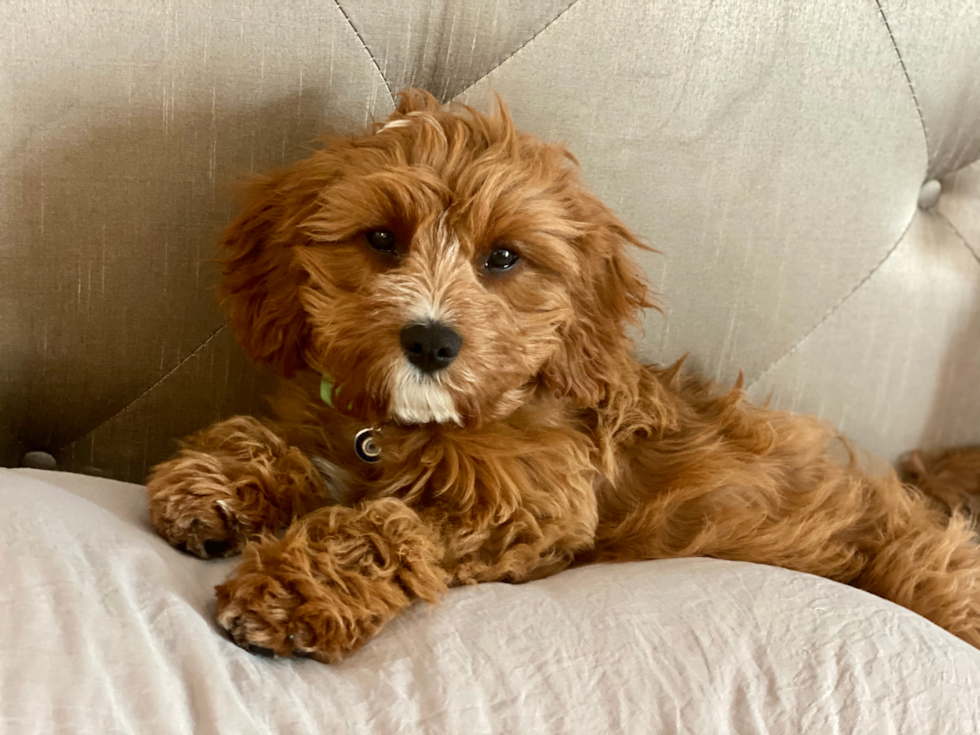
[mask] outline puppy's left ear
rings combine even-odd
[[[581,407],[596,407],[623,385],[633,360],[629,353],[633,343],[624,330],[628,324],[639,324],[641,308],[656,306],[650,297],[643,271],[624,251],[629,244],[645,250],[651,250],[596,197],[582,194],[578,216],[585,230],[576,244],[580,252],[581,275],[572,286],[573,320],[566,326],[559,350],[541,372],[544,385],[561,395],[571,396]]]

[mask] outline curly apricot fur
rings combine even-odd
[[[221,294],[240,342],[254,360],[268,363],[284,377],[269,425],[238,416],[189,439],[177,457],[156,468],[148,484],[152,520],[163,537],[202,556],[245,548],[242,566],[218,591],[218,619],[238,643],[254,650],[334,661],[353,651],[415,599],[435,602],[450,585],[500,580],[520,583],[576,564],[702,555],[777,565],[849,583],[904,605],[975,645],[980,645],[980,550],[964,509],[976,511],[980,485],[978,454],[914,455],[909,476],[922,490],[901,482],[893,470],[877,475],[861,470],[841,437],[814,419],[756,407],[745,402],[740,382],[725,392],[674,367],[645,366],[634,360],[626,328],[652,300],[625,247],[642,242],[580,182],[572,154],[516,131],[503,104],[496,115],[444,111],[426,92],[408,91],[393,116],[358,137],[333,140],[310,158],[257,181],[245,209],[223,236],[225,278]],[[408,371],[397,335],[412,321],[443,320],[460,334],[459,357],[435,377]],[[367,465],[353,451],[354,434],[366,426],[376,426],[382,461]],[[485,268],[487,253],[502,245],[520,254],[518,266],[505,274]],[[381,228],[390,231],[395,251],[372,251],[363,233]],[[320,401],[320,373],[333,376],[332,406]],[[405,422],[402,405],[432,420]]]

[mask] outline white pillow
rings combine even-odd
[[[453,590],[439,607],[415,606],[360,651],[338,665],[255,657],[234,646],[212,623],[213,589],[234,567],[235,561],[204,562],[178,553],[153,534],[147,523],[143,490],[137,486],[71,474],[0,469],[0,734],[72,732],[78,735],[197,733],[559,733],[694,733],[699,734],[980,733],[980,653],[929,622],[893,604],[833,582],[765,566],[700,559],[594,566],[521,586],[497,584]]]

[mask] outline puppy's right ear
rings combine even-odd
[[[223,268],[224,279],[219,289],[219,297],[239,343],[253,361],[268,364],[279,374],[288,377],[304,365],[303,352],[309,337],[309,325],[298,294],[308,277],[293,255],[293,249],[306,241],[298,226],[314,211],[318,186],[299,170],[301,163],[270,176],[257,178],[250,186],[248,201],[244,209],[223,234],[220,244],[226,253],[219,261]]]

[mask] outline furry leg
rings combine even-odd
[[[318,473],[308,458],[298,449],[289,445],[270,428],[251,417],[238,416],[216,424],[188,439],[176,457],[155,467],[147,483],[151,521],[159,534],[173,545],[205,558],[230,555],[239,551],[249,536],[283,528],[296,516],[325,504],[327,496]]]
[[[866,545],[866,564],[857,577],[849,581],[856,586],[897,603],[923,616],[974,646],[980,648],[980,548],[970,520],[956,509],[949,516],[919,493],[906,493],[901,501],[889,503],[872,533],[861,542]]]
[[[603,561],[700,556],[768,564],[813,574],[853,585],[901,605],[921,615],[973,645],[980,648],[980,549],[968,519],[958,513],[948,516],[923,495],[901,484],[894,474],[872,479],[825,463],[823,481],[808,489],[769,491],[748,486],[680,491],[662,494],[613,523],[600,526],[596,550],[580,561]]]
[[[961,510],[976,518],[980,515],[980,448],[959,448],[938,452],[913,451],[900,466],[906,480],[940,502],[950,511]]]
[[[369,502],[355,508],[337,506],[320,509],[295,522],[280,541],[269,537],[246,546],[243,563],[231,579],[217,588],[217,620],[239,645],[254,652],[284,656],[307,655],[322,662],[335,662],[359,647],[400,611],[419,598],[434,603],[447,588],[448,575],[441,566],[443,549],[417,514],[401,501],[389,498]]]

